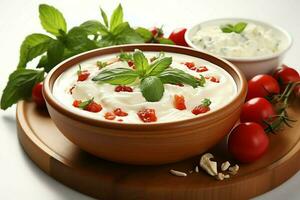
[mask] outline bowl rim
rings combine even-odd
[[[267,27],[269,27],[276,30],[280,32],[284,35],[287,40],[287,44],[285,48],[280,51],[275,53],[271,55],[264,56],[250,57],[233,57],[227,56],[215,55],[227,60],[235,62],[252,62],[263,61],[273,59],[282,55],[286,53],[291,47],[293,43],[293,38],[291,34],[289,32],[277,25],[272,24],[264,21],[248,18],[230,17],[226,18],[219,18],[207,20],[194,25],[188,28],[184,36],[186,41],[189,46],[200,51],[204,51],[198,47],[192,42],[190,37],[189,36],[194,28],[204,24],[208,24],[214,22],[225,20],[226,22],[226,20],[231,21],[229,20],[235,21],[237,20],[242,21],[251,22],[263,25]]]
[[[74,56],[56,65],[47,75],[44,81],[43,88],[43,93],[47,106],[49,105],[61,114],[66,115],[73,120],[80,121],[93,126],[127,130],[142,130],[144,131],[165,128],[169,128],[173,126],[179,127],[188,125],[190,126],[195,123],[205,123],[226,117],[225,113],[229,114],[240,107],[243,103],[247,92],[247,82],[245,77],[241,70],[233,64],[219,57],[187,47],[173,45],[157,44],[128,44],[126,45],[119,45],[91,50]],[[224,106],[205,115],[176,121],[153,123],[121,123],[113,121],[107,121],[95,119],[81,115],[67,108],[60,102],[56,99],[52,93],[53,86],[55,81],[64,70],[77,64],[78,63],[91,58],[103,55],[111,54],[129,49],[132,51],[137,48],[143,48],[143,51],[159,51],[154,48],[162,49],[167,52],[174,53],[181,53],[177,51],[181,51],[186,52],[181,54],[189,55],[203,59],[200,55],[208,57],[216,62],[221,63],[226,66],[232,71],[230,73],[225,69],[232,77],[231,73],[235,73],[236,79],[234,78],[237,88],[237,92],[234,98]],[[188,54],[193,52],[193,55]],[[207,60],[211,62],[213,61]]]

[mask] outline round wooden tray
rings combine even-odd
[[[199,161],[199,157],[195,157],[181,162],[165,165],[157,166],[136,166],[119,164],[100,159],[86,153],[73,144],[64,137],[55,126],[48,114],[36,108],[32,102],[18,102],[17,111],[18,133],[20,142],[30,158],[43,170],[52,177],[74,189],[91,196],[101,199],[186,199],[203,199],[207,200],[216,199],[247,199],[271,190],[285,181],[300,169],[300,121],[294,124],[294,128],[287,128],[282,132],[276,135],[270,135],[270,146],[266,155],[261,159],[253,164],[244,165],[240,165],[240,170],[238,174],[227,180],[219,181],[203,172],[190,174],[186,177],[177,177],[170,174],[168,170],[173,169],[187,172],[195,167]],[[224,149],[222,143],[210,151],[216,156],[218,161],[230,160]],[[300,119],[300,104],[298,100],[289,111],[291,117],[295,119]]]

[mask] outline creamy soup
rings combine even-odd
[[[105,70],[113,70],[117,68],[136,70],[134,64],[130,61],[123,61],[118,58],[118,54],[114,54],[97,57],[80,63],[81,68],[79,72],[79,65],[72,66],[60,75],[55,82],[53,89],[53,93],[56,99],[67,108],[81,115],[100,120],[111,121],[122,123],[152,123],[169,122],[193,118],[203,115],[218,109],[229,103],[235,96],[237,92],[236,84],[230,74],[223,69],[205,60],[191,56],[173,53],[165,53],[165,57],[172,57],[172,62],[168,69],[177,69],[202,81],[202,85],[195,87],[185,83],[163,83],[164,92],[160,100],[151,102],[146,100],[141,91],[141,79],[137,78],[134,82],[126,85],[120,85],[99,81],[93,80],[97,75]],[[147,59],[150,64],[158,56],[158,52],[144,52]]]

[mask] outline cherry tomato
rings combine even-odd
[[[258,75],[254,76],[251,80],[248,81],[248,89],[247,100],[251,99],[255,97],[266,97],[273,94],[277,94],[280,92],[280,88],[278,82],[271,76],[270,75],[262,74],[263,75]]]
[[[276,70],[273,76],[279,83],[281,85],[285,85],[291,82],[295,82],[300,81],[300,76],[298,72],[296,70],[285,65],[282,65],[282,67]]]
[[[164,34],[163,33],[162,28],[153,27],[148,30],[152,33],[153,37],[163,37]]]
[[[272,117],[277,114],[276,113],[271,103],[264,98],[260,97],[256,97],[246,102],[242,107],[242,109],[240,117],[240,121],[243,122],[254,122],[258,123],[264,127],[265,128],[268,126],[263,122],[265,121],[269,121],[271,117]]]
[[[243,163],[249,163],[255,161],[264,155],[269,145],[269,139],[264,131],[264,130],[259,124],[252,122],[248,122],[246,123],[242,123],[235,127],[232,131],[229,137],[228,142],[228,148],[229,152],[233,155],[234,158]]]
[[[180,28],[176,29],[170,34],[169,39],[173,41],[176,45],[187,46],[188,46],[188,45],[185,40],[185,37],[184,36],[187,29],[185,28]]]
[[[46,105],[45,100],[42,93],[43,85],[43,83],[41,82],[36,84],[35,84],[32,90],[32,99],[36,104],[39,107],[44,107]]]

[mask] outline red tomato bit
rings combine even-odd
[[[193,70],[197,69],[195,67],[195,63],[193,62],[183,62],[185,63],[181,63],[183,64],[188,68],[192,70]]]
[[[116,116],[120,116],[121,117],[129,115],[127,114],[129,113],[125,112],[120,108],[116,108],[113,112]]]
[[[132,60],[128,60],[127,62],[129,67],[133,68],[134,70],[135,68],[135,66],[133,61]]]
[[[205,78],[211,81],[211,82],[218,83],[220,82],[219,79],[213,76],[206,76]]]
[[[77,81],[84,81],[89,77],[90,73],[86,70],[82,71],[79,71],[78,73],[78,77]]]
[[[193,114],[197,115],[205,113],[209,111],[210,111],[210,107],[209,107],[211,103],[212,102],[208,99],[203,99],[201,104],[195,107],[192,111]]]
[[[180,95],[175,95],[174,98],[174,107],[179,110],[185,110],[186,108],[184,96]]]
[[[208,71],[207,67],[205,66],[200,66],[202,67],[197,68],[196,72],[203,72]]]
[[[104,116],[105,119],[109,120],[113,120],[117,117],[111,112],[106,112]]]
[[[133,92],[133,89],[132,88],[127,86],[122,86],[120,85],[115,88],[115,92]]]
[[[96,112],[94,113],[99,112],[102,110],[102,106],[99,104],[93,101],[92,101],[86,106],[85,110],[91,112]]]
[[[137,114],[140,119],[144,122],[153,122],[157,121],[157,116],[156,118],[155,110],[153,109],[143,109],[145,110],[140,110]]]
[[[72,106],[73,104],[73,106],[78,108],[79,106],[82,102],[81,100],[74,100]]]

